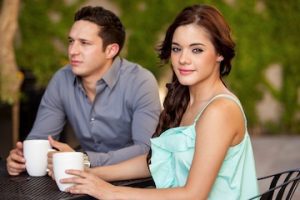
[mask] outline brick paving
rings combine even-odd
[[[282,171],[295,168],[300,168],[300,136],[267,136],[269,137],[263,136],[257,137],[251,136],[254,154],[256,164],[257,176],[260,177]],[[296,191],[293,199],[300,199],[300,184]],[[267,186],[266,184],[260,184],[260,190],[262,191],[266,190]]]

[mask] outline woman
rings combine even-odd
[[[151,143],[151,151],[148,159],[149,167],[146,161],[147,155],[137,157],[119,164],[105,167],[94,168],[87,172],[69,170],[68,173],[79,176],[63,180],[61,182],[72,182],[77,184],[67,190],[72,193],[85,193],[100,199],[196,199],[248,199],[258,193],[252,148],[246,125],[246,119],[240,103],[236,96],[226,87],[222,78],[231,71],[231,61],[235,54],[234,49],[235,45],[230,36],[230,29],[223,17],[217,9],[207,5],[194,5],[183,10],[169,27],[164,40],[159,49],[159,57],[165,62],[171,61],[173,72],[172,82],[168,86],[168,92],[164,102],[164,109],[160,116],[160,120]],[[139,189],[113,186],[103,180],[109,181],[147,177],[152,175],[158,189]]]

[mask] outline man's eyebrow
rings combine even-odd
[[[88,42],[90,42],[90,40],[82,38],[78,38],[79,41]],[[68,35],[68,40],[75,40],[73,37],[69,36]]]

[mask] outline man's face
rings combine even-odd
[[[102,38],[98,35],[99,31],[99,26],[91,22],[84,20],[79,20],[74,23],[70,31],[69,36],[69,41],[68,54],[70,63],[72,67],[72,70],[75,75],[79,76],[83,79],[87,79],[90,81],[97,81],[105,72],[110,66],[113,60],[107,56],[103,47],[103,43]]]

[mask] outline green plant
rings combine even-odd
[[[234,38],[237,44],[236,50],[237,54],[233,64],[233,69],[226,81],[241,100],[245,109],[250,127],[258,125],[263,126],[267,132],[278,133],[285,132],[300,133],[299,115],[300,111],[299,95],[300,81],[298,77],[300,73],[300,55],[300,39],[298,35],[300,31],[300,0],[287,0],[283,2],[278,0],[267,1],[259,0],[231,1],[206,0],[200,2],[215,5],[223,14],[231,26]],[[16,53],[19,66],[32,70],[38,80],[39,85],[45,86],[50,78],[57,69],[67,63],[66,50],[67,34],[72,22],[73,14],[82,1],[75,1],[70,5],[66,5],[60,1],[46,0],[42,2],[35,0],[24,0],[20,12],[20,35],[16,45],[17,49]],[[179,11],[184,7],[188,5],[200,3],[196,0],[174,0],[170,1],[152,0],[113,0],[109,1],[119,6],[121,12],[120,16],[127,30],[127,42],[122,55],[133,61],[138,63],[152,71],[158,79],[165,69],[158,67],[159,62],[155,50],[162,38],[167,26]],[[260,85],[264,87],[282,106],[283,112],[279,123],[273,122],[261,124],[256,111],[257,102],[261,100],[263,96]],[[270,64],[279,64],[282,68],[282,87],[278,89],[274,88],[264,76],[265,71]],[[51,15],[60,18],[60,20],[49,20]]]
[[[39,86],[45,86],[55,71],[67,63],[66,51],[68,31],[71,25],[75,9],[78,7],[78,2],[70,5],[66,5],[60,1],[44,0],[46,1],[28,0],[24,0],[21,5],[19,22],[20,30],[20,35],[16,44],[17,63],[21,67],[32,71],[37,78]]]

